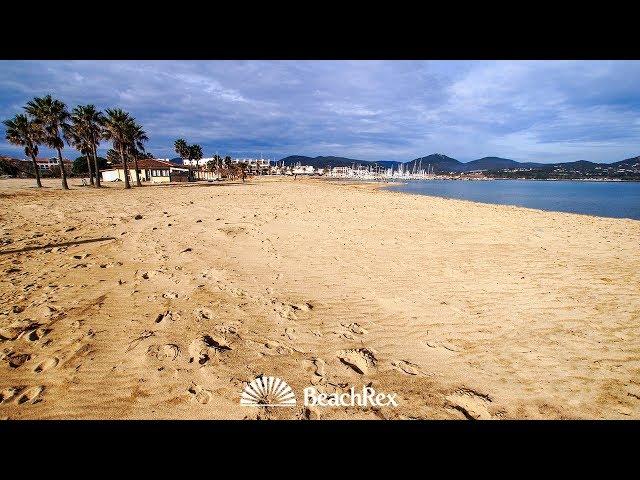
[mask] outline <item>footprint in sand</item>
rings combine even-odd
[[[193,383],[188,389],[188,393],[191,394],[193,400],[201,404],[207,404],[211,399],[211,391],[206,389],[198,384]]]
[[[491,419],[492,417],[487,408],[492,401],[489,395],[482,394],[470,389],[462,388],[445,398],[449,407],[459,411],[468,419],[477,420],[482,420]]]
[[[214,337],[210,335],[204,335],[193,340],[188,349],[189,357],[189,362],[191,363],[197,360],[200,365],[205,365],[210,359],[212,355],[216,353],[228,351],[232,349],[223,337]]]
[[[317,376],[324,377],[325,375],[325,371],[326,363],[320,358],[314,358],[313,360],[315,368],[315,373]]]
[[[0,340],[13,341],[23,336],[25,332],[33,329],[37,329],[42,325],[38,323],[25,320],[21,320],[16,322],[15,322],[8,326],[0,329]]]
[[[287,319],[293,320],[297,320],[297,317],[293,308],[289,305],[284,304],[273,299],[272,303],[274,306],[273,310],[281,317]]]
[[[256,341],[249,339],[245,339],[244,344],[246,347],[262,356],[279,356],[290,355],[296,349],[272,339],[265,339]]]
[[[311,379],[311,385],[318,385],[326,383],[325,372],[326,363],[321,359],[316,357],[312,359],[313,364],[315,368],[315,372]]]
[[[0,404],[4,404],[10,402],[18,393],[24,389],[24,387],[9,387],[0,391]]]
[[[270,302],[274,305],[274,310],[283,318],[294,320],[297,320],[297,314],[301,312],[307,312],[313,309],[313,305],[307,302],[295,304],[291,304],[283,303],[275,299]]]
[[[353,322],[348,324],[344,323],[341,323],[341,326],[345,328],[351,332],[357,335],[364,335],[368,333],[368,332],[357,323]]]
[[[224,336],[229,335],[235,336],[239,338],[241,337],[238,333],[238,327],[233,325],[228,325],[224,323],[221,324],[217,325],[214,328],[217,332]]]
[[[164,360],[172,361],[176,360],[180,353],[180,349],[177,345],[173,344],[168,344],[160,345],[156,344],[148,347],[147,354],[151,357],[155,358],[160,361],[166,361]]]
[[[365,348],[359,348],[357,349],[350,349],[341,351],[338,353],[338,357],[342,362],[350,367],[358,373],[366,375],[373,366],[374,368],[378,361],[373,350]]]
[[[23,337],[26,340],[30,342],[36,342],[51,332],[51,329],[41,327],[26,331]]]
[[[195,310],[196,319],[200,321],[203,320],[210,320],[214,318],[214,314],[213,314],[212,310],[209,309],[205,307],[203,307]]]
[[[9,366],[12,368],[18,368],[21,366],[31,358],[31,354],[22,353],[18,353],[11,351],[5,354],[4,359],[8,361]]]
[[[420,373],[416,365],[404,360],[400,360],[398,361],[392,362],[392,366],[396,368],[409,375],[417,375]]]
[[[0,329],[0,340],[5,341],[12,341],[16,340],[23,330],[18,327],[6,327]]]
[[[171,322],[175,321],[178,319],[178,315],[168,310],[168,311],[161,313],[156,317],[155,322],[157,324],[167,324]]]
[[[59,361],[60,360],[56,357],[49,357],[38,363],[38,365],[32,370],[36,373],[40,373],[55,367],[58,365]]]
[[[294,304],[290,305],[294,310],[305,311],[309,311],[313,309],[314,307],[311,303],[305,302],[304,303]]]
[[[126,352],[128,352],[132,350],[138,346],[141,342],[153,336],[155,336],[155,332],[147,330],[144,330],[138,337],[131,341],[127,347]]]
[[[19,393],[15,402],[15,403],[19,405],[27,403],[34,404],[42,401],[41,395],[44,390],[44,386],[34,386],[36,387],[31,387]]]
[[[40,317],[52,319],[60,318],[66,315],[64,312],[60,312],[57,308],[51,305],[46,305],[39,308],[36,314]],[[56,285],[49,285],[50,289],[58,286]],[[39,326],[39,324],[36,325]]]

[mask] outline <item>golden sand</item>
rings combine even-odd
[[[32,188],[32,181],[0,180],[0,418],[192,418],[231,419],[254,418],[640,418],[640,222],[542,211],[395,193],[369,185],[272,177],[243,183],[151,186],[125,191],[119,184],[97,191],[71,180],[72,191],[62,192],[58,180],[47,180],[45,192]],[[304,408],[300,392],[310,384],[327,393],[371,385],[377,390],[398,393],[398,408]],[[277,376],[288,382],[299,397],[296,408],[248,408],[238,404],[243,387],[260,374]]]

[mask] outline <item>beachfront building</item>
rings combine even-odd
[[[198,170],[194,170],[193,173],[196,180],[202,180],[211,181],[220,179],[222,177],[218,171],[212,171],[205,168],[200,167]]]
[[[294,166],[291,172],[295,175],[312,175],[316,172],[315,171],[314,167],[310,165],[303,165],[297,164],[299,165]]]
[[[193,160],[183,159],[182,160],[183,165],[201,168],[206,166],[208,161],[214,161],[214,157],[208,157],[197,160]]]
[[[128,176],[131,183],[136,182],[139,174],[141,182],[160,183],[179,182],[188,181],[188,168],[164,160],[148,159],[138,160],[138,169],[136,173],[134,161],[128,162]],[[101,179],[106,182],[113,181],[124,181],[125,177],[125,170],[123,164],[116,164],[107,169],[101,170]]]
[[[339,177],[345,177],[354,176],[354,173],[351,167],[345,166],[338,166],[340,167],[335,167],[331,168],[329,172],[330,176]]]
[[[270,166],[269,173],[271,175],[285,175],[288,169],[289,168],[284,165],[283,161],[282,164],[278,164]]]
[[[55,168],[59,167],[59,162],[57,157],[46,158],[44,157],[37,157],[36,162],[41,174],[46,174]],[[73,162],[65,158],[63,162],[65,166],[65,173],[70,174],[72,168]],[[33,160],[30,158],[26,158],[21,161],[28,162],[30,166]]]
[[[250,175],[266,175],[270,173],[271,168],[271,164],[270,160],[262,158],[258,159],[248,158],[235,158],[231,160],[232,164],[242,164],[246,165],[246,173]]]

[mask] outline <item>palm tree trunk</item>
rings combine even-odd
[[[94,185],[94,181],[92,169],[91,164],[89,157],[89,155],[85,153],[87,162],[90,180],[90,184],[93,185]]]
[[[42,188],[39,167],[38,167],[35,155],[31,155],[35,172],[37,186],[38,188]]]
[[[125,189],[130,189],[131,187],[129,180],[129,175],[128,166],[127,162],[126,157],[124,154],[122,146],[120,146],[120,154],[123,164],[124,169],[125,185]]]
[[[134,160],[134,164],[136,173],[136,182],[138,187],[141,187],[142,185],[140,177],[140,175],[138,167],[138,160],[137,155],[134,154],[133,156]]]
[[[61,153],[61,149],[57,147],[58,158],[59,162],[59,166],[61,173],[62,188],[65,190],[69,190],[63,159]]]
[[[92,150],[94,165],[94,169],[96,177],[96,181],[95,186],[96,188],[100,188],[101,186],[100,174],[98,166],[97,154],[95,145],[94,143]]]

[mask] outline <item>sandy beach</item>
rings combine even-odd
[[[59,179],[46,180],[44,191],[36,191],[31,180],[0,180],[0,419],[241,419],[245,418],[350,419],[557,419],[561,418],[640,419],[640,221],[602,218],[388,192],[377,185],[272,177],[241,182],[150,186],[125,191],[119,183],[97,191],[71,178],[72,191],[59,191]],[[329,393],[367,385],[398,395],[399,406],[391,408],[248,408],[238,404],[243,387],[260,374],[282,377],[298,393],[310,385]]]

